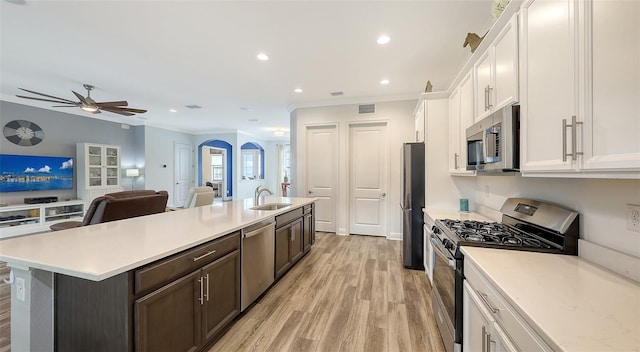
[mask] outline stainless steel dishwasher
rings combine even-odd
[[[242,230],[242,253],[241,274],[242,278],[241,287],[241,311],[243,311],[257,299],[274,281],[275,239],[275,221],[273,218],[250,226]]]

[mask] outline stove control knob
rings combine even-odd
[[[453,242],[446,238],[442,240],[444,247],[449,250],[453,250],[454,248],[454,246]]]
[[[433,227],[432,225],[432,231],[434,234],[438,234],[441,233],[440,229],[434,225]]]

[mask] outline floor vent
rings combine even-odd
[[[340,91],[336,91],[338,92],[332,92],[330,93],[332,97],[333,96],[340,96],[344,95],[344,92]]]
[[[198,105],[192,104],[194,105],[187,105],[184,107],[191,109],[201,109],[202,107]]]
[[[375,113],[375,104],[366,104],[362,105],[359,105],[359,114],[364,114]]]

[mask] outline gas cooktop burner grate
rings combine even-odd
[[[459,241],[471,243],[486,244],[509,247],[515,247],[543,249],[551,249],[551,246],[528,234],[511,228],[504,224],[496,222],[488,222],[464,220],[456,220],[446,219],[441,222],[454,233],[459,239]]]

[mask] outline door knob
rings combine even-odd
[[[313,194],[313,191],[309,190],[308,193],[309,194]]]
[[[380,194],[381,197],[385,197],[386,196],[386,192],[385,194],[384,192]]]

